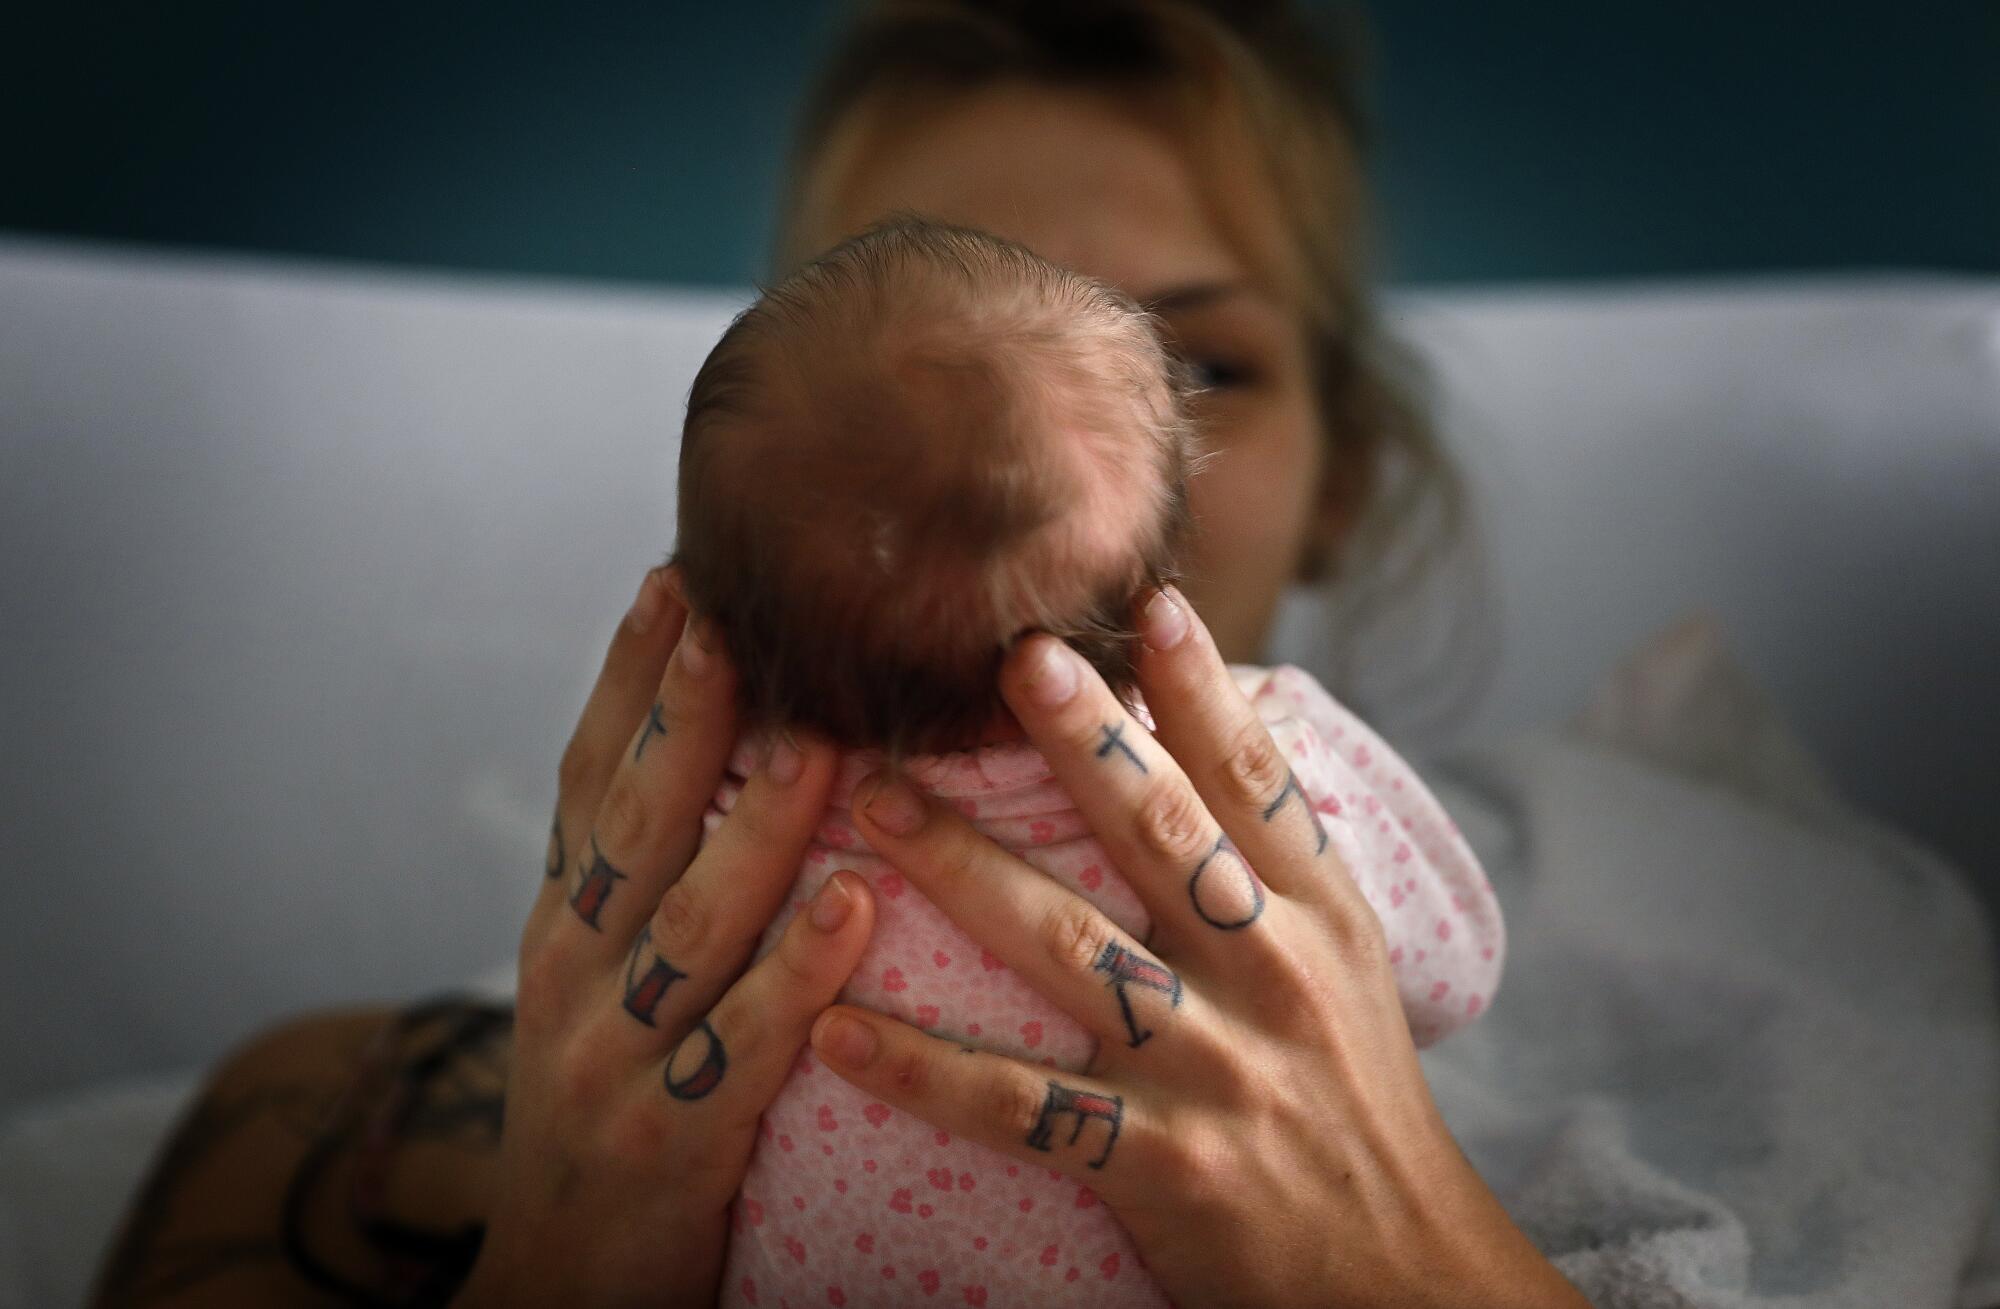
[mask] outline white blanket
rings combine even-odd
[[[2000,1050],[1989,942],[1979,908],[1954,868],[1840,804],[1764,699],[1723,654],[1712,625],[1697,619],[1664,636],[1613,673],[1579,721],[1422,769],[1484,859],[1509,922],[1509,972],[1487,1017],[1423,1058],[1448,1123],[1529,1236],[1600,1306],[1977,1306],[2000,1304],[2000,1230],[1992,1226],[2000,1116]]]
[[[2000,1303],[2000,1233],[1991,1224],[2000,1153],[2000,1038],[1985,922],[1957,873],[1921,848],[1846,808],[1699,620],[1670,633],[1613,673],[1581,720],[1418,765],[1484,860],[1509,919],[1509,974],[1485,1018],[1422,1057],[1449,1124],[1525,1230],[1599,1306],[1829,1306],[1981,1309]],[[192,1084],[185,1077],[115,1088],[21,1117],[0,1134],[0,1309],[77,1303],[120,1202]]]

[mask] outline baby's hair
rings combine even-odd
[[[678,562],[691,609],[716,623],[738,671],[746,726],[811,726],[843,746],[884,748],[893,755],[970,747],[1002,708],[996,674],[1008,645],[1025,630],[1041,629],[1069,642],[1122,694],[1133,684],[1130,602],[1142,587],[1172,582],[1190,524],[1185,483],[1196,455],[1186,405],[1188,383],[1143,310],[1118,291],[986,233],[900,216],[847,240],[770,288],[730,325],[691,388],[680,459]]]

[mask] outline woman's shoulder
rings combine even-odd
[[[490,1155],[496,1150],[511,1031],[510,1011],[481,1001],[456,997],[407,1007],[372,1006],[310,1012],[274,1025],[246,1039],[217,1064],[158,1152],[132,1201],[100,1276],[92,1304],[334,1304],[389,1291],[385,1240],[434,1254],[439,1277],[461,1275],[475,1249]]]

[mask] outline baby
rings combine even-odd
[[[1075,1072],[1092,1058],[1094,1040],[950,921],[865,846],[847,815],[857,783],[886,762],[1143,941],[1150,920],[1037,750],[1014,728],[996,689],[1003,650],[1030,627],[1065,638],[1149,721],[1134,692],[1128,605],[1141,587],[1170,580],[1189,525],[1186,485],[1194,457],[1181,380],[1144,313],[1117,292],[986,234],[901,220],[848,241],[769,291],[730,327],[693,383],[681,457],[678,560],[692,609],[715,620],[739,669],[746,730],[708,819],[710,833],[733,805],[767,732],[808,725],[847,748],[826,815],[760,955],[834,870],[852,868],[876,889],[877,927],[842,996],[956,1041]],[[763,1305],[970,1303],[992,1306],[1158,1306],[1167,1303],[1120,1226],[1084,1183],[951,1136],[859,1093],[805,1052],[770,1109],[735,1208],[724,1303]],[[1501,968],[1502,924],[1482,871],[1438,802],[1375,734],[1296,668],[1234,670],[1346,865],[1383,921],[1411,1031],[1421,1046],[1472,1020],[1490,1000]]]

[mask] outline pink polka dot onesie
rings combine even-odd
[[[950,1305],[1108,1309],[1166,1304],[1125,1233],[1084,1179],[1058,1173],[961,1139],[868,1097],[821,1065],[807,1048],[767,1113],[735,1208],[722,1304],[768,1307]],[[1491,1000],[1502,967],[1504,932],[1497,904],[1474,855],[1429,790],[1376,734],[1299,669],[1232,669],[1288,761],[1324,831],[1383,923],[1400,994],[1416,1045],[1427,1046],[1475,1018]],[[811,843],[792,895],[760,942],[760,957],[834,870],[852,868],[875,892],[878,917],[871,942],[840,999],[895,1016],[942,1037],[1068,1071],[1080,1071],[1094,1054],[1094,1039],[950,921],[865,844],[847,816],[855,788],[880,764],[880,755],[858,751],[842,761],[825,820]],[[1090,902],[1136,940],[1147,937],[1151,920],[1035,747],[1022,741],[912,760],[904,772],[919,789],[954,804],[978,829]],[[756,755],[745,740],[707,818],[709,833],[733,805]]]

